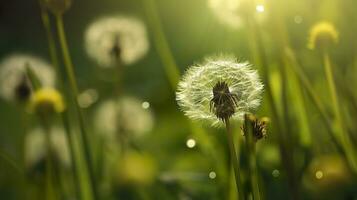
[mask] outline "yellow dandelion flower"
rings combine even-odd
[[[315,25],[314,25],[310,31],[310,34],[308,44],[308,48],[312,49],[321,48],[319,49],[324,48],[333,44],[337,44],[339,39],[339,35],[338,32],[333,24],[329,22],[320,22]]]
[[[62,96],[56,89],[50,88],[42,88],[41,90],[35,91],[31,98],[30,105],[30,111],[43,113],[54,112],[60,113],[64,111],[65,107]]]

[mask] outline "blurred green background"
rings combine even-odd
[[[86,27],[98,17],[116,15],[133,16],[143,20],[148,30],[150,41],[150,49],[146,56],[124,70],[123,86],[126,94],[149,102],[155,117],[155,125],[151,132],[136,141],[138,148],[154,157],[158,167],[158,173],[161,177],[166,173],[178,174],[178,180],[166,182],[160,180],[151,186],[126,189],[118,195],[123,199],[146,199],[126,194],[144,190],[148,199],[228,199],[227,188],[231,187],[227,182],[227,174],[220,174],[216,166],[220,164],[207,152],[216,151],[225,166],[228,162],[224,131],[203,126],[203,134],[197,134],[192,131],[189,121],[178,108],[175,99],[175,94],[171,88],[153,40],[153,33],[141,0],[74,0],[72,7],[63,15],[70,49],[80,90],[97,89],[99,96],[98,101],[85,110],[86,118],[90,123],[96,106],[101,102],[111,97],[112,85],[105,80],[112,71],[99,68],[86,54],[84,44],[84,34]],[[338,30],[340,41],[332,50],[333,68],[340,99],[347,125],[354,145],[357,140],[357,107],[355,87],[357,83],[357,41],[355,37],[357,29],[356,1],[352,0],[279,0],[264,2],[266,16],[260,26],[272,84],[275,91],[281,92],[282,85],[281,78],[277,73],[280,64],[279,46],[281,38],[276,33],[274,11],[279,10],[283,13],[280,17],[289,36],[289,41],[299,63],[322,101],[327,113],[332,117],[331,102],[321,60],[317,53],[307,48],[309,30],[317,22],[324,20],[332,22]],[[233,54],[241,61],[255,62],[250,49],[251,31],[245,25],[238,29],[233,29],[221,23],[211,11],[206,0],[155,0],[157,9],[168,44],[181,73],[189,66],[200,61],[207,56],[223,53]],[[324,155],[336,155],[336,147],[330,148],[332,139],[327,133],[327,129],[321,121],[321,116],[309,99],[305,91],[302,91],[308,116],[312,145],[308,148],[299,145],[300,126],[293,94],[289,100],[291,111],[288,125],[292,131],[290,140],[291,150],[296,153],[293,158],[302,199],[357,199],[355,175],[345,175],[343,170],[324,185],[315,184],[314,173],[309,174],[309,165],[316,159],[321,168],[336,164],[335,160],[344,157],[339,154],[325,162],[317,159]],[[40,17],[40,8],[37,1],[4,0],[0,1],[0,60],[13,53],[26,53],[44,58],[49,61],[46,36]],[[288,199],[289,195],[287,174],[283,171],[278,150],[276,128],[273,121],[267,138],[259,142],[258,151],[258,164],[261,176],[261,187],[266,199]],[[19,164],[23,163],[22,154],[23,129],[21,125],[21,109],[16,105],[0,99],[0,147],[6,152]],[[26,199],[31,182],[28,177],[16,170],[4,160],[0,158],[0,199]],[[262,108],[258,111],[260,116],[273,117],[265,97]],[[187,148],[186,143],[189,138],[195,138],[197,145],[193,148]],[[31,118],[29,127],[36,127],[36,120]],[[239,125],[235,126],[236,133],[241,140]],[[213,179],[208,177],[213,170],[218,176]],[[89,131],[93,136],[92,124],[88,123]],[[194,123],[195,127],[202,127],[199,123]],[[334,184],[340,184],[341,188],[336,188]],[[329,196],[333,190],[336,196]],[[109,195],[108,199],[117,198]]]

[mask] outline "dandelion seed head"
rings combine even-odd
[[[100,134],[109,140],[115,140],[116,135],[122,132],[131,134],[135,137],[139,137],[150,131],[153,127],[154,122],[154,118],[152,112],[150,108],[143,108],[141,101],[135,98],[131,97],[123,97],[116,100],[108,100],[100,104],[95,113],[94,123],[96,128]]]
[[[47,146],[46,142],[45,133],[42,128],[35,128],[26,135],[25,140],[25,158],[26,168],[31,170],[33,168],[37,165],[41,163],[46,156],[47,152]],[[65,133],[63,129],[58,127],[52,127],[51,130],[51,137],[50,135],[52,149],[55,155],[54,156],[56,160],[62,165],[60,166],[66,167],[70,166],[71,162],[70,157],[69,150]]]
[[[239,14],[239,9],[241,5],[241,1],[237,0],[208,0],[209,6],[212,10],[213,14],[223,23],[233,28],[239,28],[242,26],[243,20],[241,16]]]
[[[233,113],[230,119],[237,120],[242,120],[244,113],[255,109],[260,105],[263,86],[257,73],[257,71],[252,69],[250,64],[246,62],[240,63],[234,58],[220,56],[216,58],[208,58],[201,64],[197,64],[190,67],[186,72],[179,83],[176,95],[176,99],[180,107],[188,117],[194,120],[198,120],[207,122],[213,125],[218,125],[222,124],[210,107],[211,101],[214,97],[212,89],[218,82],[224,82],[228,85],[230,93],[238,97],[236,102],[234,115]]]
[[[107,17],[96,20],[89,26],[85,33],[85,47],[88,55],[97,62],[100,67],[114,67],[119,58],[120,62],[126,65],[132,64],[144,56],[147,52],[149,48],[149,42],[148,42],[146,29],[143,23],[137,19],[120,16],[115,16],[111,17]]]
[[[47,63],[39,58],[28,55],[20,54],[14,54],[7,57],[1,62],[0,67],[0,95],[4,100],[10,101],[17,100],[19,89],[23,92],[31,92],[32,89],[26,74],[26,65],[30,67],[44,87],[53,87],[55,84],[55,73],[52,66]],[[25,91],[25,88],[23,84],[27,85],[31,91]]]
[[[313,49],[319,48],[319,49],[327,47],[338,43],[339,37],[339,36],[338,32],[333,24],[329,22],[319,22],[312,27],[310,31],[309,39],[308,44],[308,48]]]

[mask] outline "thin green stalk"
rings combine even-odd
[[[289,48],[287,48],[286,51],[286,55],[289,60],[291,66],[298,78],[300,83],[306,91],[308,95],[317,109],[320,114],[322,118],[323,123],[324,123],[331,138],[333,138],[332,140],[337,148],[338,148],[340,152],[343,152],[341,145],[338,141],[334,132],[333,128],[331,124],[331,121],[323,106],[322,102],[320,98],[317,94],[318,94],[314,89],[306,74],[303,70],[301,66],[299,64],[293,51]]]
[[[23,167],[20,167],[16,161],[6,152],[0,148],[0,158],[6,162],[15,169],[18,173],[23,174],[24,172],[22,168]]]
[[[163,63],[167,77],[168,77],[171,87],[175,89],[179,80],[180,76],[180,73],[175,62],[175,60],[170,50],[170,48],[161,25],[160,18],[156,8],[155,0],[143,0],[143,3],[147,13],[149,24],[151,25],[155,44],[155,46]]]
[[[286,133],[287,133],[286,127],[285,127],[283,122],[285,118],[280,116],[277,105],[274,99],[273,92],[270,84],[271,82],[269,72],[269,68],[263,46],[260,31],[257,27],[256,22],[248,20],[248,24],[250,28],[249,34],[251,43],[251,50],[254,57],[255,62],[260,68],[262,72],[262,78],[265,85],[265,89],[267,97],[268,102],[270,106],[272,114],[272,123],[276,126],[278,135],[278,141],[281,155],[283,162],[284,167],[288,175],[289,187],[290,192],[293,199],[298,199],[298,193],[296,185],[297,185],[295,178],[294,165],[292,160],[291,151],[287,150],[290,149],[286,143],[287,139]]]
[[[64,90],[64,83],[63,76],[61,76],[61,72],[59,65],[58,56],[57,49],[56,51],[56,46],[53,34],[51,30],[51,25],[48,12],[40,3],[41,9],[41,17],[44,28],[45,28],[48,45],[48,48],[51,61],[52,65],[54,66],[57,73],[60,77],[59,80],[60,88],[62,92],[65,97],[67,96]],[[71,136],[71,131],[69,123],[68,114],[67,110],[65,112],[61,114],[62,123],[63,123],[66,135],[66,137],[69,148],[71,160],[71,168],[74,180],[75,194],[77,199],[82,199],[80,185],[80,181],[77,168],[77,165],[74,152],[74,144],[73,140]]]
[[[326,49],[323,53],[323,59],[326,79],[327,79],[329,90],[331,96],[332,104],[336,122],[336,127],[335,131],[337,135],[337,137],[341,143],[346,155],[348,161],[352,168],[356,173],[357,170],[357,163],[355,153],[353,147],[353,145],[347,134],[348,134],[345,127],[343,123],[342,115],[339,104],[337,93],[332,70],[331,62],[328,51]]]
[[[75,76],[73,64],[70,55],[66,37],[64,29],[63,19],[61,14],[56,14],[56,20],[57,30],[61,48],[62,49],[63,59],[65,65],[66,73],[68,77],[74,105],[78,117],[81,134],[84,150],[84,154],[89,174],[91,190],[92,190],[94,199],[96,200],[99,199],[98,192],[98,188],[96,184],[95,175],[93,164],[92,157],[90,150],[88,135],[85,125],[83,113],[78,104],[77,98],[78,96],[78,89],[77,82]]]
[[[247,114],[245,115],[244,126],[244,132],[246,139],[246,148],[248,156],[249,171],[251,187],[253,198],[253,200],[260,200],[261,198],[259,187],[259,178],[257,166],[256,161],[256,141],[254,140],[253,129],[252,125],[249,120]]]
[[[230,159],[234,170],[235,180],[238,196],[240,200],[244,200],[245,199],[244,197],[243,190],[241,186],[241,181],[239,169],[239,163],[235,148],[234,144],[233,133],[231,129],[230,123],[228,118],[224,120],[225,122],[226,129],[227,133],[227,138],[230,154]]]

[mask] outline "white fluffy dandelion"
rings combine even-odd
[[[113,141],[117,135],[123,132],[130,135],[138,137],[148,132],[153,128],[154,120],[152,112],[150,108],[146,108],[146,109],[142,107],[142,101],[139,100],[132,97],[123,97],[117,100],[108,100],[100,104],[95,114],[94,123],[96,130],[106,138]]]
[[[46,156],[47,152],[47,148],[45,132],[41,128],[37,128],[27,133],[25,140],[25,162],[27,168],[32,168],[41,163]],[[58,127],[51,127],[51,137],[50,135],[51,142],[51,146],[54,153],[54,158],[58,161],[61,166],[66,167],[70,166],[71,162],[69,149],[65,133],[63,129]]]
[[[252,3],[248,1],[250,0],[208,0],[208,5],[211,10],[221,23],[230,27],[235,28],[233,29],[240,28],[244,23],[244,12],[248,12],[248,8],[247,3]],[[265,17],[264,0],[260,0],[255,2],[254,3],[256,7],[256,13],[254,13],[254,17],[258,20],[258,22],[263,20]]]
[[[55,73],[52,67],[47,63],[41,59],[33,56],[21,54],[14,54],[7,57],[1,62],[0,67],[0,96],[5,99],[10,101],[16,99],[18,94],[17,93],[19,88],[24,82],[24,81],[28,83],[29,81],[26,74],[26,65],[28,65],[36,75],[43,86],[53,87],[55,84]]]
[[[219,125],[224,117],[220,116],[217,112],[218,109],[226,109],[223,114],[233,120],[242,120],[244,114],[257,108],[260,104],[263,87],[256,70],[252,69],[250,64],[246,62],[242,63],[237,62],[235,58],[228,58],[218,57],[220,58],[206,59],[202,64],[198,64],[190,67],[184,75],[178,86],[176,97],[178,103],[181,108],[188,117],[195,120],[200,120],[208,122],[214,125]],[[217,99],[215,94],[223,94],[221,92],[230,96],[226,102],[221,99]],[[221,90],[215,91],[216,88],[225,87],[226,85],[226,91]],[[229,103],[228,111],[222,103]]]
[[[85,32],[85,45],[88,55],[95,60],[96,60],[100,67],[110,67],[115,66],[118,58],[124,65],[129,65],[141,58],[146,54],[149,48],[149,42],[148,42],[146,29],[143,23],[137,19],[120,16],[115,16],[111,17],[102,18],[92,23]]]

